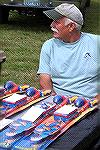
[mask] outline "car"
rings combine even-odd
[[[86,7],[89,7],[90,5],[90,1],[92,0],[70,0],[66,1],[58,0],[54,1],[56,0],[0,0],[0,24],[3,24],[8,22],[9,14],[10,11],[14,11],[15,10],[20,14],[22,14],[34,16],[41,16],[45,15],[43,13],[44,10],[52,9],[58,5],[62,3],[73,3],[78,6],[82,13],[85,19],[85,13]]]

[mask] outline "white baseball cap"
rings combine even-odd
[[[51,19],[56,20],[57,20],[65,16],[66,17],[72,20],[73,21],[74,21],[80,25],[83,25],[83,16],[80,10],[73,4],[64,3],[60,5],[54,8],[54,9],[43,11],[43,13]]]

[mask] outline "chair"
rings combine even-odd
[[[5,62],[6,58],[6,55],[4,51],[0,50],[0,77],[1,75],[2,63]]]

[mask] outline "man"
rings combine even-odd
[[[99,55],[100,47],[98,46],[99,42],[100,36],[95,35],[87,33],[83,33],[81,32],[81,28],[83,24],[83,18],[82,14],[78,8],[73,4],[69,4],[65,3],[54,8],[56,9],[44,11],[44,14],[48,16],[50,18],[54,20],[51,24],[51,29],[53,32],[53,38],[50,39],[45,42],[42,47],[40,58],[39,70],[38,71],[41,89],[43,90],[50,89],[52,90],[52,95],[58,94],[65,95],[71,95],[71,96],[75,95],[82,96],[86,98],[92,98],[96,96],[99,98],[100,88],[99,84],[100,76],[100,70]]]

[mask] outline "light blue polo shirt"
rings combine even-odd
[[[57,93],[57,94],[66,95],[74,95],[83,96],[87,98],[91,98],[93,97],[100,92],[100,85],[100,60],[99,62],[100,56],[100,36],[95,35],[87,33],[81,33],[81,36],[79,40],[75,42],[71,43],[66,43],[58,39],[54,38],[48,40],[43,44],[40,56],[40,60],[38,74],[42,73],[46,73],[50,75],[51,75],[52,80],[54,89]]]

